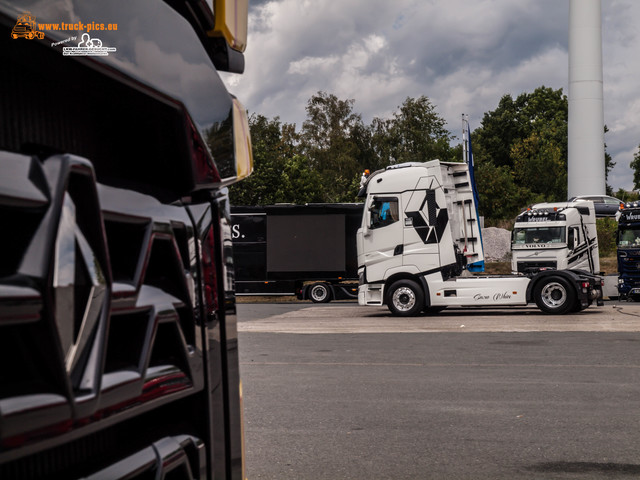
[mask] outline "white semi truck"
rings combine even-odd
[[[502,276],[473,276],[465,271],[466,264],[483,260],[483,253],[479,233],[478,220],[470,183],[468,168],[465,163],[448,163],[435,160],[425,163],[409,163],[391,166],[369,175],[359,194],[366,197],[362,225],[357,234],[358,269],[359,281],[358,299],[360,305],[387,305],[392,314],[399,316],[414,316],[422,311],[429,312],[442,310],[448,306],[464,307],[495,306],[524,306],[534,301],[544,313],[561,314],[580,311],[602,296],[601,278],[588,272],[579,270],[548,270],[529,275],[521,274]]]
[[[563,270],[568,269],[582,269],[597,275],[600,271],[595,209],[592,201],[579,201],[575,202],[551,203],[535,204],[517,216],[512,235],[512,271],[520,273],[535,273],[545,269]]]

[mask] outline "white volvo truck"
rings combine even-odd
[[[392,314],[400,316],[414,316],[422,311],[429,312],[438,311],[450,306],[462,307],[499,306],[524,306],[534,301],[544,313],[559,314],[581,311],[601,296],[601,279],[587,272],[578,270],[564,270],[544,271],[531,275],[483,276],[471,276],[465,269],[467,263],[483,260],[482,244],[479,237],[478,220],[472,193],[467,165],[463,163],[446,163],[436,160],[424,163],[410,163],[392,166],[369,175],[359,194],[366,197],[362,225],[357,234],[357,241],[359,284],[358,299],[360,305],[387,305]]]
[[[512,235],[512,271],[520,273],[535,273],[544,269],[582,269],[597,275],[600,271],[595,209],[592,201],[577,201],[579,202],[542,203],[531,206],[517,217]]]

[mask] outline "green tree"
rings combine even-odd
[[[606,184],[605,187],[607,196],[613,196],[613,189],[608,183],[608,178],[609,174],[616,164],[612,159],[611,155],[606,151],[607,147],[606,142],[604,146],[605,154],[605,180]],[[605,124],[604,129],[605,136],[609,129]]]
[[[485,113],[481,125],[472,135],[475,162],[477,167],[476,177],[481,198],[480,209],[482,214],[491,219],[509,218],[529,204],[541,201],[555,201],[566,199],[567,178],[566,174],[568,101],[561,89],[557,90],[542,86],[529,93],[522,93],[515,99],[510,95],[503,96],[495,110]],[[498,187],[495,176],[508,183],[503,187]],[[496,198],[487,203],[481,199]],[[503,217],[507,212],[510,217]]]
[[[298,203],[315,202],[356,202],[362,172],[366,169],[374,171],[394,163],[413,161],[427,161],[438,158],[442,160],[453,161],[461,159],[461,146],[449,147],[453,138],[446,129],[446,123],[437,113],[434,106],[427,97],[407,98],[390,119],[374,118],[370,125],[364,125],[360,115],[354,111],[354,100],[342,100],[331,94],[319,92],[309,99],[306,109],[307,117],[299,134],[295,130],[295,126],[281,123],[278,117],[271,119],[259,114],[252,114],[249,119],[254,158],[254,173],[247,179],[229,188],[233,205],[261,205],[282,202]]]
[[[421,96],[416,99],[408,97],[385,125],[381,123],[386,129],[390,159],[391,163],[418,162],[423,162],[435,159],[446,161],[452,160],[450,143],[452,137],[447,129],[445,120],[436,112],[436,108],[427,96]]]
[[[322,201],[317,172],[312,169],[307,159],[299,153],[298,140],[294,125],[282,124],[278,117],[271,120],[262,115],[252,114],[249,119],[249,124],[253,147],[254,171],[250,177],[230,187],[230,193],[231,203],[235,205],[264,205],[278,203],[301,203]]]
[[[624,202],[635,202],[640,200],[640,193],[636,191],[629,192],[622,188],[619,188],[617,192],[613,196],[619,199]]]
[[[630,163],[630,168],[634,171],[633,178],[634,183],[633,188],[636,190],[640,190],[640,144],[637,151],[634,155],[633,159]]]
[[[300,139],[301,152],[309,159],[311,167],[319,174],[320,188],[324,202],[333,202],[354,201],[357,193],[352,187],[355,178],[359,178],[361,174],[361,167],[358,161],[360,157],[360,149],[358,141],[365,139],[363,135],[364,126],[360,115],[353,111],[354,100],[340,100],[335,95],[319,92],[310,98],[306,107],[307,117],[303,124]]]
[[[562,145],[564,157],[566,158],[568,103],[567,97],[562,93],[562,89],[556,90],[542,86],[530,93],[522,93],[514,100],[511,95],[503,95],[496,110],[485,113],[480,127],[473,131],[473,143],[476,160],[485,161],[490,161],[498,166],[505,165],[511,168],[515,165],[512,155],[512,145],[529,137],[535,132],[543,128],[549,128],[554,129],[558,143]]]
[[[310,168],[308,160],[302,155],[297,154],[286,159],[283,166],[281,181],[279,188],[283,193],[282,196],[286,198],[284,192],[291,192],[288,202],[299,204],[319,202],[323,202],[323,195],[318,187],[321,183],[320,173]]]
[[[506,166],[497,166],[490,162],[476,163],[475,175],[479,196],[479,210],[481,215],[491,219],[510,219],[515,217],[521,209],[521,205],[525,205],[535,197],[529,190],[518,187],[515,182],[511,170]]]
[[[563,154],[563,145],[559,143],[553,129],[543,127],[538,131],[534,131],[526,138],[518,141],[512,145],[511,157],[514,162],[514,175],[517,185],[523,187],[536,194],[544,201],[556,201],[567,197],[567,167],[565,158]]]

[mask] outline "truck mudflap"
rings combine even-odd
[[[527,292],[527,300],[534,303],[546,314],[561,314],[576,313],[590,306],[595,299],[598,306],[603,305],[603,278],[581,270],[550,270],[536,273],[531,279]]]

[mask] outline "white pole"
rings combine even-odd
[[[604,194],[606,189],[604,150],[603,76],[602,71],[601,0],[570,0],[569,23],[569,107],[568,130],[568,196]]]

